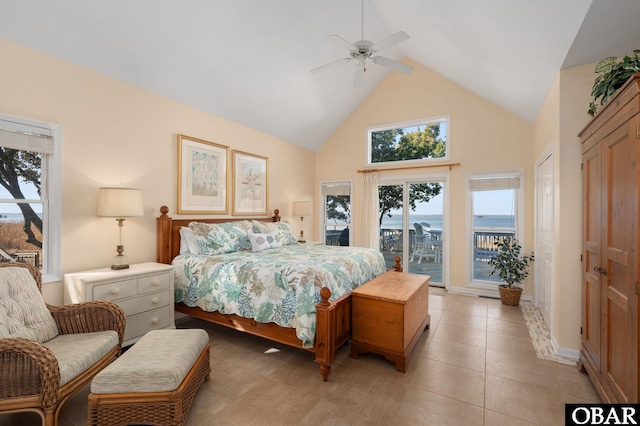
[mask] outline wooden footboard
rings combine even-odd
[[[231,314],[222,314],[218,312],[208,312],[196,307],[189,307],[182,303],[175,303],[176,311],[193,317],[268,339],[272,341],[307,350],[315,353],[315,362],[319,364],[320,373],[326,382],[331,370],[331,364],[335,358],[336,351],[351,338],[351,294],[346,295],[330,303],[331,291],[324,286],[320,292],[322,300],[316,307],[316,332],[314,348],[303,348],[303,342],[296,337],[295,329],[282,327],[274,323],[259,323],[254,320]],[[157,262],[168,264],[179,254],[180,244],[180,228],[194,221],[209,223],[219,223],[238,220],[258,220],[264,222],[276,222],[280,220],[279,211],[274,209],[274,216],[270,218],[226,218],[184,219],[174,220],[168,215],[169,209],[163,205],[160,210],[161,214],[157,219]],[[401,272],[400,257],[396,257],[393,269]]]
[[[307,350],[315,353],[315,362],[319,364],[319,369],[324,381],[327,381],[331,368],[331,364],[335,358],[336,351],[351,338],[351,295],[345,295],[332,303],[328,301],[331,293],[327,287],[321,289],[322,302],[316,305],[316,336],[313,348],[303,348],[302,341],[297,338],[295,329],[282,327],[274,323],[261,323],[249,318],[245,318],[232,314],[222,314],[218,312],[207,312],[198,307],[189,307],[182,303],[175,303],[175,310],[190,316],[250,334],[265,338],[272,341]]]

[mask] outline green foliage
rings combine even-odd
[[[326,208],[327,219],[333,219],[339,221],[346,222],[350,222],[350,196],[326,196],[327,203]]]
[[[440,126],[436,124],[425,126],[424,130],[418,130],[406,133],[401,129],[391,129],[372,133],[371,148],[372,163],[387,162],[428,158],[441,158],[445,156],[446,150],[446,142],[440,138]],[[380,213],[379,218],[380,225],[385,215],[391,217],[390,211],[402,208],[402,186],[396,185],[386,185],[379,188]],[[427,202],[441,192],[442,188],[440,184],[433,183],[413,184],[410,193],[409,207],[414,211],[418,202]]]
[[[601,73],[595,79],[591,94],[593,98],[589,105],[588,115],[594,116],[597,111],[597,103],[600,98],[599,106],[604,105],[627,80],[635,73],[640,72],[640,50],[634,50],[633,56],[624,56],[619,62],[616,57],[608,57],[598,63],[595,69],[595,73]]]
[[[527,269],[530,262],[534,262],[534,254],[524,255],[520,255],[522,249],[516,238],[510,237],[501,242],[496,237],[496,245],[498,248],[498,254],[492,257],[487,264],[493,267],[490,277],[497,272],[501,280],[507,283],[510,288],[514,284],[520,284],[528,275]]]

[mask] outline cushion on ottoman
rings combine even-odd
[[[154,330],[149,332],[144,336],[113,363],[96,375],[91,384],[91,392],[97,394],[105,394],[135,392],[167,392],[178,388],[204,349],[209,343],[209,337],[206,331],[199,329],[183,329],[179,330]]]

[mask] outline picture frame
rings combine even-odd
[[[241,215],[249,213],[256,214],[268,214],[268,158],[236,150],[233,150],[232,154],[233,174],[233,203],[232,215]]]
[[[229,147],[178,133],[178,214],[228,214],[229,210],[228,194],[229,168]]]

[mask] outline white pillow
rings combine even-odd
[[[276,232],[275,238],[279,241],[284,245],[297,244],[297,239],[292,230],[290,226],[287,222],[259,222],[253,219],[252,224],[254,232],[261,233]]]
[[[248,232],[248,236],[251,243],[253,253],[254,252],[259,252],[266,249],[270,249],[280,247],[283,245],[282,241],[277,239],[278,231],[273,231],[268,233],[258,233]]]
[[[191,228],[187,227],[181,227],[180,232],[180,254],[184,254],[188,253],[195,254],[200,254],[200,249],[195,235]]]

